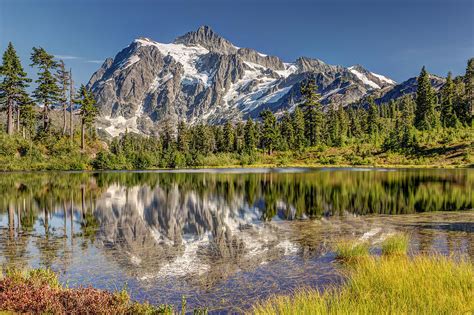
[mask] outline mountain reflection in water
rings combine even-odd
[[[89,284],[102,288],[119,289],[126,283],[133,297],[156,303],[179,303],[182,295],[187,295],[190,306],[204,305],[216,309],[243,309],[257,299],[276,293],[284,293],[302,285],[323,287],[340,280],[331,250],[333,243],[342,238],[364,238],[376,244],[385,234],[398,230],[408,231],[412,236],[412,251],[452,253],[474,257],[473,232],[474,218],[473,209],[474,172],[470,170],[399,170],[393,171],[336,169],[314,170],[279,169],[275,170],[228,171],[68,173],[20,173],[2,174],[0,178],[0,239],[1,261],[4,266],[51,267],[72,285]]]

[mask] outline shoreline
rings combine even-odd
[[[34,170],[30,169],[14,170],[1,170],[0,174],[19,173],[50,173],[54,172],[65,173],[89,173],[112,172],[155,172],[178,173],[195,172],[200,170],[204,171],[215,170],[250,170],[265,169],[269,170],[274,169],[299,169],[303,170],[334,169],[356,169],[361,170],[365,169],[370,170],[384,169],[389,170],[404,170],[422,169],[443,170],[466,169],[464,170],[474,169],[474,165],[470,164],[452,165],[429,164],[423,165],[410,164],[406,165],[400,164],[361,165],[337,164],[332,165],[324,164],[307,164],[291,163],[286,165],[270,164],[234,165],[212,166],[205,166],[178,168],[157,168],[135,169],[87,169],[81,170],[71,169],[67,170],[61,169],[46,169]]]

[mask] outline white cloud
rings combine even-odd
[[[87,63],[101,64],[105,61],[102,60],[86,60]]]
[[[57,59],[67,60],[71,60],[82,59],[81,57],[69,55],[55,55],[53,56]]]

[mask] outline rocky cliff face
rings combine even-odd
[[[286,110],[291,110],[301,101],[300,85],[311,77],[315,78],[323,104],[334,104],[344,106],[359,100],[372,91],[391,89],[396,83],[392,80],[369,71],[360,66],[347,67],[328,65],[320,60],[303,57],[292,63],[283,62],[280,58],[263,54],[251,49],[238,47],[220,36],[207,26],[202,26],[198,30],[179,37],[172,43],[164,44],[145,38],[136,39],[126,48],[117,54],[114,59],[107,59],[99,70],[92,76],[88,85],[96,96],[101,115],[99,127],[110,136],[117,136],[125,131],[152,134],[158,131],[159,122],[165,119],[176,121],[219,123],[229,120],[239,120],[257,116],[264,109],[270,109],[277,113]]]

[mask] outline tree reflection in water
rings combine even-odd
[[[138,296],[157,299],[153,292],[166,287],[171,300],[180,298],[182,292],[204,291],[211,304],[219,300],[247,299],[260,290],[263,295],[288,290],[299,284],[317,285],[335,279],[330,250],[331,244],[339,238],[370,237],[373,241],[392,230],[408,230],[413,236],[413,250],[426,251],[462,252],[473,257],[473,215],[470,211],[415,215],[421,212],[472,210],[474,203],[474,172],[470,170],[408,170],[386,171],[321,170],[277,172],[228,173],[224,171],[181,173],[150,172],[70,173],[19,173],[3,174],[0,179],[0,245],[3,265],[52,267],[77,282],[105,286],[111,280],[132,282]],[[413,214],[408,216],[386,216],[393,214]]]

